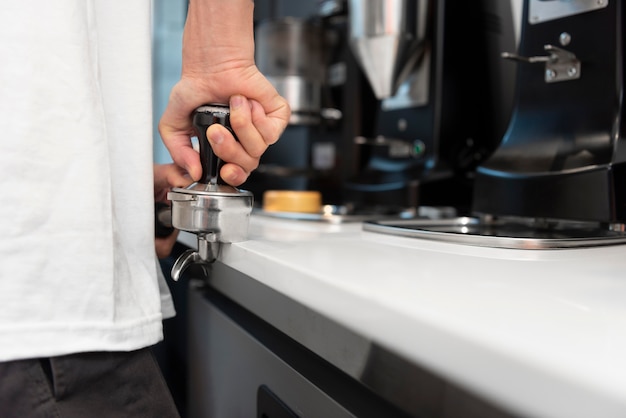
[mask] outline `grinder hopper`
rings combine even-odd
[[[423,0],[350,0],[349,5],[350,39],[350,46],[357,60],[360,64],[377,98],[381,100],[393,96],[399,86],[407,77],[421,55],[418,50],[423,47],[423,41],[426,33],[427,1]]]

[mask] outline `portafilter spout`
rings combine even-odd
[[[388,98],[394,95],[399,85],[405,80],[420,58],[424,40],[426,36],[426,25],[430,0],[349,0],[350,47],[366,76],[377,98],[382,99]]]
[[[172,203],[172,225],[177,229],[197,234],[198,249],[185,251],[177,260],[172,269],[171,275],[174,280],[178,280],[184,271],[192,264],[200,264],[206,266],[214,262],[218,257],[222,243],[230,243],[244,241],[247,237],[249,218],[253,204],[253,194],[228,185],[221,179],[219,173],[222,163],[213,152],[206,136],[207,127],[217,123],[224,126],[234,134],[230,126],[230,114],[228,106],[219,104],[209,104],[197,108],[193,116],[193,124],[198,136],[202,169],[202,176],[199,182],[194,183],[186,188],[175,188],[167,194]]]

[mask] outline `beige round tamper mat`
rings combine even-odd
[[[270,212],[286,212],[309,213],[320,213],[322,208],[322,200],[321,193],[316,191],[301,191],[279,190],[270,190],[263,193],[263,210]]]

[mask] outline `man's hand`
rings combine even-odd
[[[186,170],[195,181],[202,175],[198,153],[191,146],[190,137],[195,135],[191,122],[191,115],[196,108],[204,104],[217,103],[229,103],[231,110],[231,125],[240,142],[236,142],[231,132],[219,125],[212,125],[207,131],[207,136],[215,154],[227,163],[221,169],[221,177],[228,183],[234,186],[240,185],[258,165],[260,157],[270,145],[277,141],[287,125],[290,115],[289,106],[270,83],[260,72],[254,63],[253,4],[252,0],[231,0],[227,2],[214,0],[196,0],[189,3],[189,10],[183,38],[183,69],[181,79],[172,90],[168,105],[159,124],[160,134],[175,163]]]
[[[174,164],[166,164],[160,165],[154,164],[154,192],[155,202],[166,202],[167,193],[174,187],[185,187],[190,184],[191,180],[183,171],[181,168]],[[158,258],[164,258],[169,256],[178,236],[178,230],[166,237],[155,237],[155,247]]]

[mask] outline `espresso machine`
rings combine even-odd
[[[473,217],[460,218],[450,222],[369,224],[366,229],[395,234],[415,236],[476,245],[515,248],[559,248],[626,243],[626,149],[624,139],[623,105],[624,83],[624,4],[622,0],[524,0],[519,50],[502,51],[502,59],[517,63],[517,78],[514,108],[508,128],[499,146],[476,170],[472,207]]]

